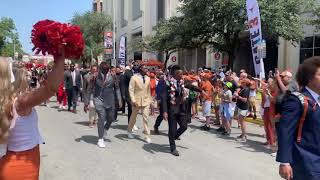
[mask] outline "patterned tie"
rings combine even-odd
[[[145,76],[142,76],[143,82],[144,85],[145,83]]]

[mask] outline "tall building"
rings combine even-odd
[[[103,10],[103,0],[94,0],[93,3],[93,12],[102,12]]]
[[[150,35],[154,33],[153,29],[160,20],[164,18],[168,19],[168,18],[181,15],[176,9],[182,4],[179,0],[94,0],[94,9],[99,13],[99,9],[103,12],[113,17],[115,16],[116,44],[116,57],[119,57],[119,44],[121,36],[126,38],[126,46],[130,45],[133,39]],[[305,26],[305,39],[297,44],[293,44],[280,38],[278,41],[271,41],[267,42],[267,57],[265,60],[266,72],[277,67],[281,70],[284,69],[290,69],[295,71],[301,62],[307,57],[315,55],[320,55],[320,34],[318,36],[313,26]],[[222,53],[216,52],[209,48],[207,49],[189,49],[180,51],[171,55],[169,62],[169,64],[178,64],[183,67],[188,69],[201,67],[218,68],[229,60]],[[236,71],[241,68],[245,68],[254,73],[251,52],[251,46],[249,41],[249,37],[243,37],[239,47],[237,50],[235,59],[234,70]],[[128,48],[127,47],[126,58],[126,63],[130,62],[134,60],[146,60],[154,59],[164,61],[163,53],[153,53],[141,52]]]
[[[150,35],[154,33],[153,29],[161,19],[165,18],[167,19],[171,17],[180,15],[177,9],[182,3],[178,0],[103,0],[102,6],[103,12],[104,12],[112,17],[116,17],[115,21],[116,27],[116,43],[118,45],[121,37],[125,37],[127,48],[130,44],[130,42],[134,42],[133,39],[143,37]],[[191,49],[172,54],[168,63],[171,64],[178,64],[186,68],[194,68],[201,67],[206,65],[206,51],[203,49]],[[158,60],[163,61],[164,57],[162,53],[151,53],[135,51],[129,47],[127,50],[127,63],[136,60],[142,60],[146,61],[151,60]],[[117,45],[117,52],[119,46]]]

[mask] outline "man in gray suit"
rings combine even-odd
[[[65,72],[64,76],[64,80],[65,88],[67,93],[68,99],[68,111],[71,111],[71,107],[73,108],[72,112],[76,113],[76,110],[79,93],[82,89],[82,77],[79,71],[75,70],[75,64],[72,63],[69,70]]]
[[[93,100],[98,116],[98,141],[97,145],[101,148],[106,148],[105,144],[104,139],[103,137],[105,132],[109,129],[111,125],[114,120],[115,106],[115,77],[109,70],[110,68],[107,62],[102,62],[100,65],[99,72],[94,83]]]
[[[84,106],[85,104],[84,109],[85,113],[89,112],[89,127],[92,128],[96,125],[97,117],[96,109],[95,109],[93,101],[93,95],[96,78],[98,74],[97,66],[96,65],[92,65],[90,69],[90,72],[88,73],[84,76],[83,84],[83,88]]]

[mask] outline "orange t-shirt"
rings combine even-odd
[[[151,92],[151,96],[155,97],[156,95],[156,79],[152,78],[154,79],[150,79],[150,84]]]
[[[200,89],[206,93],[203,93],[202,91],[201,95],[202,99],[206,101],[212,101],[213,86],[212,85],[210,82],[211,81],[203,81],[201,84],[200,88],[202,88]]]

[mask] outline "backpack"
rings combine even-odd
[[[302,131],[305,119],[308,111],[309,105],[309,101],[310,101],[309,97],[306,96],[299,92],[292,92],[287,94],[286,93],[286,97],[291,96],[289,95],[294,96],[298,98],[303,108],[303,111],[301,116],[298,122],[297,131],[297,137],[296,142],[300,144],[301,143]],[[277,114],[273,121],[277,123],[280,119],[280,114]],[[284,101],[285,100],[281,101],[284,102]]]

